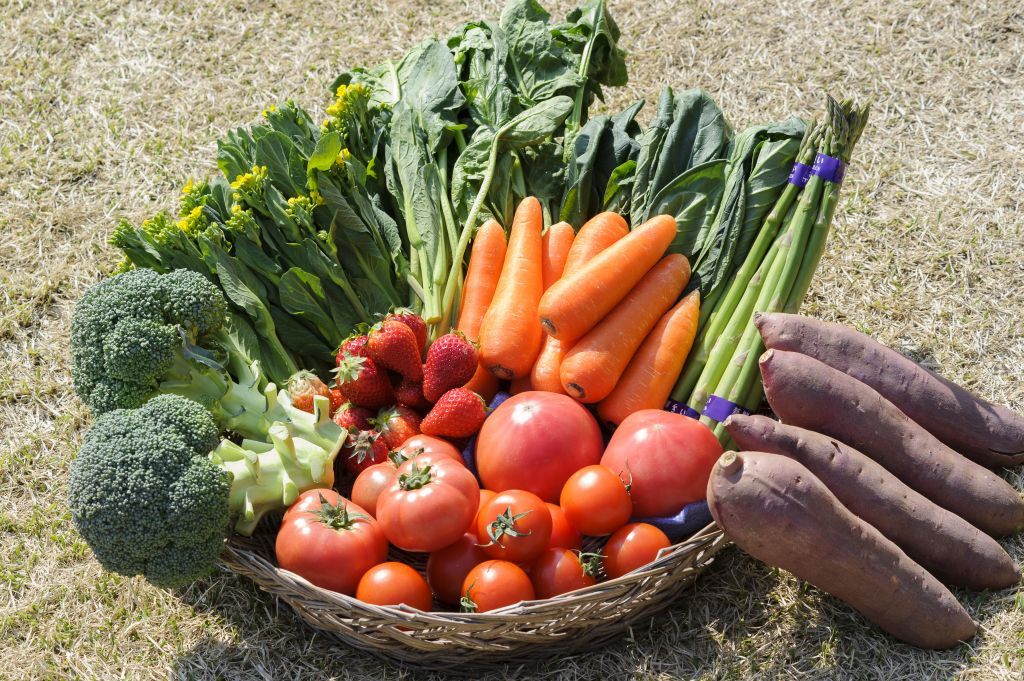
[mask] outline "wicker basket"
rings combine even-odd
[[[693,583],[695,579],[713,560],[714,555],[729,542],[714,522],[690,537],[662,551],[654,562],[627,575],[552,599],[532,601],[481,614],[440,611],[426,613],[408,608],[375,606],[314,586],[305,579],[275,566],[273,546],[274,532],[269,527],[250,538],[234,537],[228,541],[222,560],[233,572],[250,577],[264,590],[283,599],[309,624],[377,657],[418,667],[458,669],[463,672],[492,669],[498,665],[523,663],[547,658],[551,655],[599,649],[603,643],[619,640],[622,632],[664,610]],[[423,570],[423,558],[405,554],[396,557]],[[587,550],[599,549],[601,544],[588,544]]]

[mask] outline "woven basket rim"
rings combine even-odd
[[[379,606],[315,585],[299,575],[279,567],[234,535],[226,540],[225,554],[228,559],[221,558],[226,568],[233,571],[233,554],[245,554],[248,559],[284,586],[294,583],[318,596],[326,607],[339,607],[356,611],[366,610],[377,616],[392,617],[395,621],[408,622],[412,618],[444,624],[482,624],[522,617],[549,610],[553,604],[562,606],[567,610],[580,603],[594,600],[611,588],[638,581],[705,544],[720,544],[718,550],[728,543],[720,527],[713,521],[689,537],[659,551],[656,559],[630,573],[548,599],[538,599],[521,602],[483,613],[471,613],[439,610],[423,611],[405,605],[393,606]],[[720,535],[722,540],[716,541]]]

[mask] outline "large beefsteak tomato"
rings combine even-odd
[[[673,516],[689,503],[705,498],[708,480],[714,464],[723,452],[722,447],[709,428],[698,421],[683,415],[656,409],[636,411],[624,419],[613,435],[600,462],[630,484],[634,517],[652,517]]]
[[[598,463],[604,445],[599,425],[587,409],[566,395],[537,391],[527,391],[511,397],[489,415],[478,436],[476,447],[476,463],[479,476],[485,487],[495,490],[519,489],[529,491],[549,502],[558,503],[562,487],[568,478],[580,468]]]
[[[362,576],[372,567],[385,561],[388,547],[387,542],[376,521],[363,509],[330,489],[312,489],[303,493],[284,515],[276,539],[275,550],[278,563],[283,568],[303,577],[315,585],[348,595],[353,595]]]

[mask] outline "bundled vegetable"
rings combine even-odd
[[[756,362],[763,347],[752,318],[756,312],[797,310],[802,302],[823,251],[837,202],[844,168],[867,120],[867,108],[858,108],[848,101],[840,104],[829,97],[829,117],[825,125],[811,124],[804,135],[791,176],[766,216],[763,202],[750,216],[760,227],[743,262],[730,273],[728,288],[710,292],[710,298],[702,303],[701,317],[704,324],[670,401],[670,405],[709,424],[723,441],[728,437],[721,424],[730,414],[756,408],[763,397]]]

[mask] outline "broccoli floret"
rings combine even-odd
[[[218,426],[204,406],[179,395],[165,394],[154,397],[136,409],[115,409],[100,415],[85,437],[82,448],[72,464],[68,490],[73,519],[80,533],[105,568],[126,575],[142,575],[158,586],[180,587],[212,571],[233,519],[235,532],[251,534],[264,514],[292,504],[304,490],[333,485],[333,462],[345,439],[346,433],[329,418],[329,399],[317,395],[313,415],[294,408],[283,390],[275,396],[272,385],[266,392],[273,421],[264,440],[219,441]]]
[[[264,438],[269,424],[262,417],[267,408],[262,391],[265,384],[257,361],[237,342],[222,292],[199,273],[188,270],[173,270],[163,275],[144,267],[113,276],[88,289],[77,304],[72,321],[72,375],[77,393],[97,415],[114,409],[138,407],[156,394],[174,392],[206,405],[222,428],[233,430],[247,437]]]
[[[230,475],[211,461],[208,453],[218,445],[218,429],[209,412],[197,403],[175,395],[159,395],[137,409],[115,409],[100,416],[88,432],[83,445],[72,466],[69,481],[69,495],[74,523],[105,568],[126,575],[142,574],[156,585],[173,587],[185,584],[209,573],[220,553],[229,519]]]

